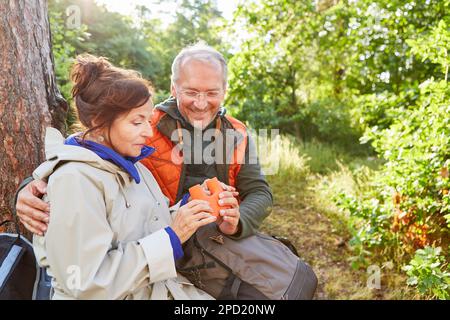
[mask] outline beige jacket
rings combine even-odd
[[[170,224],[176,211],[176,206],[169,209],[168,200],[161,191],[151,173],[141,164],[136,164],[142,181],[137,185],[125,171],[112,163],[104,160],[88,149],[76,146],[64,145],[64,138],[56,129],[48,128],[45,141],[46,161],[33,172],[34,179],[48,179],[47,198],[51,207],[49,227],[44,237],[34,236],[33,243],[36,256],[40,265],[48,268],[48,273],[53,277],[52,284],[54,291],[53,299],[169,299],[213,299],[208,294],[196,288],[185,278],[177,274],[170,239],[164,228]]]

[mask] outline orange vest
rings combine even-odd
[[[152,137],[147,140],[146,144],[155,148],[155,152],[147,158],[141,160],[141,163],[150,170],[157,181],[162,191],[170,199],[170,205],[176,204],[175,203],[180,186],[181,177],[183,166],[183,156],[171,139],[163,134],[157,129],[157,125],[166,113],[155,108],[153,114],[151,121],[151,125],[153,133]],[[228,168],[228,181],[231,186],[236,186],[236,178],[239,172],[244,159],[247,142],[247,130],[243,123],[232,117],[226,115],[226,118],[232,125],[234,129],[241,133],[244,138],[237,145],[234,149],[232,158]]]

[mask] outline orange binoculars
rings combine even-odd
[[[213,211],[212,214],[218,218],[221,217],[219,213],[220,209],[226,209],[232,207],[228,205],[220,206],[218,202],[219,200],[219,193],[224,191],[218,179],[215,176],[214,178],[206,180],[206,184],[208,188],[212,195],[207,195],[202,187],[198,184],[189,188],[189,192],[192,198],[192,199],[203,200],[208,201]]]

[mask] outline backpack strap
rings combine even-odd
[[[240,278],[233,274],[234,278],[233,282],[231,286],[231,290],[230,291],[233,298],[237,300],[238,298],[238,292],[240,287],[242,283],[242,281]]]
[[[231,273],[229,277],[226,280],[225,286],[224,286],[222,291],[217,299],[220,300],[238,300],[238,293],[242,283],[242,281],[239,277],[232,273]]]

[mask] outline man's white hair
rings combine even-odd
[[[173,85],[179,79],[180,69],[183,62],[188,59],[193,59],[198,61],[213,62],[219,62],[222,68],[223,79],[223,83],[224,89],[227,85],[227,64],[222,54],[215,49],[208,45],[204,41],[200,41],[195,44],[187,47],[186,47],[180,51],[173,61],[171,71],[172,71],[171,80]]]

